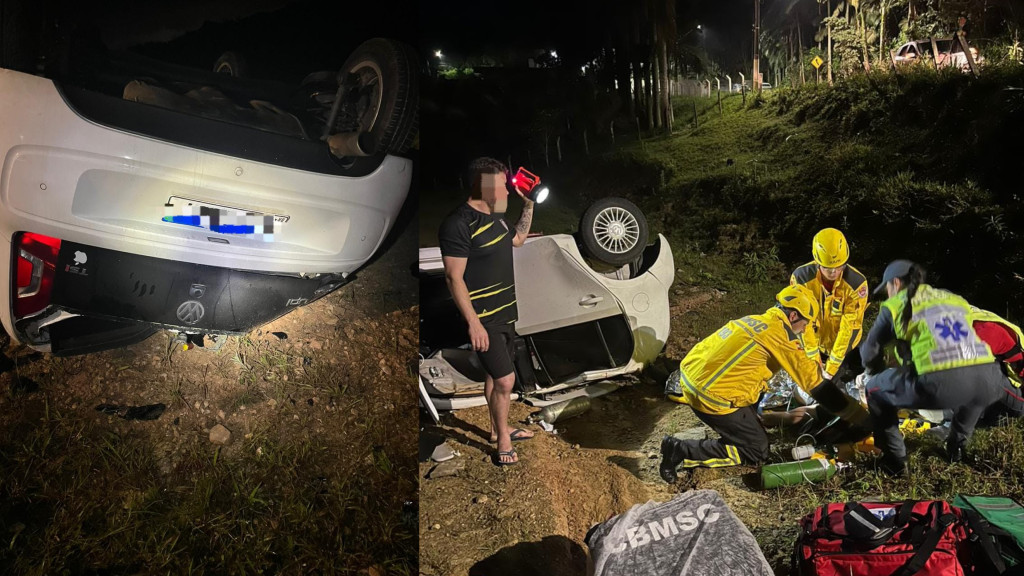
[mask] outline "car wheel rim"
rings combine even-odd
[[[634,216],[629,212],[619,207],[609,207],[599,212],[594,222],[593,230],[596,241],[604,249],[611,253],[618,254],[623,254],[633,249],[639,240],[639,224]]]
[[[349,87],[346,110],[347,114],[336,123],[337,132],[357,131],[366,132],[372,131],[376,124],[383,104],[383,98],[384,92],[382,79],[383,75],[379,66],[371,60],[366,60],[358,63],[350,68],[348,72],[350,79],[355,79],[354,84]]]

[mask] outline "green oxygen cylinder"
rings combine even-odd
[[[762,486],[767,489],[800,484],[806,482],[812,482],[823,481],[831,477],[836,473],[837,469],[834,463],[823,458],[812,458],[808,460],[765,465],[761,470]]]
[[[544,407],[540,412],[531,415],[532,422],[544,421],[550,424],[558,420],[565,420],[579,415],[589,410],[591,406],[589,397],[583,396],[575,398]]]

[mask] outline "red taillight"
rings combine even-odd
[[[14,315],[17,320],[43,310],[49,305],[52,289],[55,269],[61,242],[59,239],[37,234],[25,232],[16,234],[13,245],[16,260],[14,285],[12,290]]]

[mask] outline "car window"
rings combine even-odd
[[[940,54],[949,53],[952,42],[951,40],[936,40],[937,47]]]

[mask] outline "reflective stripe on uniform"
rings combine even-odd
[[[730,445],[724,445],[728,456],[725,458],[710,459],[702,461],[684,459],[681,466],[685,468],[698,467],[704,467],[715,468],[720,467],[735,466],[741,463],[737,447]]]
[[[712,384],[755,347],[756,343],[752,341],[746,346],[733,355],[701,388],[701,389],[706,391]]]
[[[684,391],[688,390],[696,397],[711,404],[724,408],[731,408],[731,403],[714,398],[705,393],[703,389],[698,389],[689,379],[683,371],[681,374],[681,381],[685,387]]]

